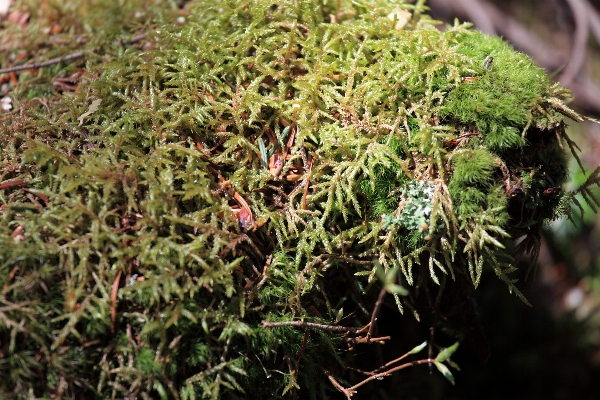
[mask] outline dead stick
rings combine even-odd
[[[116,309],[116,303],[120,280],[122,274],[122,270],[118,270],[117,274],[113,283],[111,293],[111,332],[114,333],[115,331]]]
[[[351,338],[347,341],[351,341],[355,343],[369,343],[367,344],[374,343],[378,343],[383,344],[386,340],[391,340],[391,336],[381,336],[383,337],[378,337],[366,339],[366,337]]]
[[[55,64],[57,64],[63,61],[67,61],[83,57],[86,54],[83,52],[76,52],[68,55],[55,58],[42,62],[12,67],[7,68],[3,69],[0,69],[0,74],[14,72],[31,69],[37,69],[43,67],[49,66]]]
[[[0,190],[17,186],[23,185],[27,183],[27,180],[25,179],[15,179],[17,180],[7,181],[0,183]]]
[[[58,57],[42,62],[29,64],[1,69],[0,70],[0,74],[22,71],[22,70],[35,69],[52,65],[57,64],[63,61],[67,61],[83,57],[85,54],[85,52],[78,51],[64,56]],[[146,37],[146,34],[139,34],[134,36],[127,42],[132,44],[138,42],[142,40]]]
[[[428,364],[436,361],[433,359],[423,359],[421,360],[415,361],[403,364],[399,366],[395,367],[383,372],[370,376],[357,384],[349,388],[346,388],[346,391],[354,392],[359,387],[372,380],[385,377],[396,371],[409,367],[422,364]]]
[[[334,386],[337,389],[345,395],[347,400],[351,400],[351,398],[356,392],[357,391],[352,391],[345,388],[332,376],[330,372],[326,370],[321,367],[318,368],[327,376],[330,381]]]
[[[368,344],[371,340],[372,335],[375,323],[378,314],[380,309],[383,302],[383,299],[386,293],[386,291],[385,287],[383,287],[380,292],[372,314],[369,330],[366,336],[366,341]]]
[[[366,375],[375,375],[380,373],[387,368],[388,368],[392,365],[397,363],[401,361],[405,358],[413,354],[411,350],[403,355],[397,358],[374,370],[369,372],[363,371],[359,371],[362,373]]]
[[[309,168],[308,175],[305,181],[305,185],[302,200],[302,206],[304,210],[307,210],[307,200],[308,190],[312,173],[312,167],[314,163],[314,159],[309,162]]]
[[[339,326],[320,324],[302,321],[295,321],[273,322],[269,322],[262,320],[262,328],[270,328],[288,326],[310,328],[317,329],[334,332],[349,333],[360,333],[361,329]]]
[[[303,338],[301,346],[296,363],[296,372],[298,371],[299,365],[303,355],[306,345],[309,331],[307,330],[306,330]]]

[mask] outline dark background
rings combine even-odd
[[[537,265],[525,280],[530,260],[522,260],[518,285],[532,304],[530,308],[507,291],[506,286],[490,272],[482,278],[482,285],[473,293],[482,329],[489,343],[490,357],[486,363],[479,362],[477,349],[463,344],[453,359],[461,368],[461,372],[454,371],[457,385],[453,387],[436,371],[429,376],[426,367],[418,367],[399,373],[387,383],[386,389],[371,393],[372,398],[397,399],[600,399],[600,217],[587,207],[584,218],[576,218],[577,226],[568,221],[555,221],[548,225]],[[519,50],[528,54],[558,82],[571,90],[575,97],[569,106],[590,117],[600,118],[600,1],[574,0],[428,0],[431,17],[451,24],[456,17],[461,21],[472,21],[476,29],[503,37]],[[600,163],[600,125],[590,122],[579,123],[571,122],[568,133],[581,146],[585,172],[572,163],[570,189],[577,188]],[[401,322],[406,332],[421,329],[412,326],[411,317],[404,315]],[[405,346],[408,351],[418,339]]]

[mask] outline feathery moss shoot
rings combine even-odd
[[[414,289],[417,281],[436,292],[466,278],[476,287],[484,269],[491,269],[526,303],[512,278],[514,241],[525,236],[520,250],[536,250],[542,224],[568,212],[574,195],[560,189],[567,176],[565,146],[576,146],[566,135],[564,117],[581,118],[562,103],[567,94],[527,57],[500,40],[457,23],[440,31],[424,13],[425,5],[383,0],[341,1],[191,0],[180,10],[141,0],[122,2],[81,0],[38,9],[34,0],[21,5],[33,15],[28,31],[10,26],[1,33],[14,48],[0,55],[3,68],[22,52],[44,60],[67,53],[43,32],[49,23],[64,27],[63,40],[85,57],[22,74],[7,94],[14,109],[1,113],[0,134],[0,389],[1,397],[150,398],[329,398],[338,392],[360,395],[364,378],[354,370],[380,366],[361,365],[354,346],[360,344],[362,353],[373,351],[374,334],[380,302],[390,300],[416,317],[429,312]],[[451,381],[447,348],[432,363]]]

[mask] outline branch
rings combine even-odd
[[[346,333],[352,333],[356,334],[361,333],[363,328],[353,328],[341,326],[329,325],[300,321],[269,322],[262,320],[262,326],[264,329],[278,327],[288,326],[308,328],[316,329],[333,332]]]
[[[399,370],[409,367],[424,364],[429,364],[436,361],[433,359],[429,358],[406,363],[379,373],[370,376],[362,381],[351,387],[347,388],[343,387],[327,370],[323,370],[325,374],[334,386],[337,389],[345,395],[348,400],[356,393],[356,389],[370,381],[377,379],[381,379]],[[409,353],[385,365],[386,366],[393,363],[398,361],[409,354]]]
[[[7,68],[3,69],[0,69],[0,74],[14,72],[31,69],[36,69],[52,65],[57,64],[63,61],[67,61],[83,57],[86,54],[83,52],[76,52],[68,55],[55,58],[42,62],[12,67]]]
[[[434,363],[435,359],[426,358],[428,359],[423,359],[411,362],[406,363],[382,372],[378,373],[374,375],[370,376],[357,384],[347,389],[349,391],[355,391],[355,389],[363,385],[372,380],[382,378],[388,376],[394,372],[408,367],[424,364]]]
[[[371,340],[372,335],[375,323],[382,304],[386,293],[386,289],[384,285],[382,288],[380,292],[376,303],[372,314],[369,329],[366,337],[366,341],[368,344]]]
[[[589,19],[586,4],[583,0],[566,0],[572,11],[576,27],[573,39],[573,44],[569,62],[560,77],[561,84],[565,86],[569,86],[581,69],[585,58],[589,34]]]
[[[67,55],[54,58],[46,61],[35,63],[1,69],[0,70],[0,74],[15,72],[31,69],[36,69],[60,63],[60,62],[67,61],[79,58],[85,56],[85,52],[79,51]],[[138,34],[133,36],[130,40],[125,43],[131,44],[136,43],[146,38],[147,34]],[[113,44],[120,45],[122,42],[118,41]]]
[[[532,32],[529,28],[488,1],[478,1],[479,5],[493,22],[493,26],[497,34],[502,36],[519,50],[530,55],[538,65],[550,71],[555,71],[561,69],[570,62],[569,56],[553,45],[551,40],[546,42]],[[600,85],[587,74],[580,74],[569,82],[565,82],[575,97],[575,101],[579,106],[600,115]],[[428,3],[433,11],[438,10],[447,14],[457,15],[464,18],[471,18],[470,14],[465,7],[464,1],[450,2],[439,0],[429,0]],[[586,12],[588,17],[589,27],[597,41],[600,42],[600,16],[596,10],[586,2],[577,2],[586,7]],[[472,18],[478,28],[484,30],[477,18]]]

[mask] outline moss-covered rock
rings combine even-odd
[[[52,77],[71,74],[66,64],[35,75],[24,74],[10,93],[15,109],[1,115],[0,319],[0,386],[3,396],[46,396],[184,398],[323,398],[362,380],[347,367],[356,366],[354,343],[369,343],[375,331],[364,329],[387,290],[401,312],[407,307],[416,316],[433,311],[419,302],[418,286],[469,280],[477,287],[483,268],[492,268],[514,293],[521,294],[507,274],[514,269],[509,251],[513,239],[526,235],[534,244],[543,223],[563,212],[571,197],[560,189],[567,175],[562,140],[566,140],[563,115],[579,118],[561,103],[566,91],[550,83],[543,70],[501,41],[458,24],[439,31],[423,13],[424,6],[382,1],[197,1],[191,1],[179,12],[154,5],[146,7],[143,22],[134,23],[134,5],[123,6],[118,20],[100,21],[102,2],[94,2],[93,13],[79,9],[82,20],[71,27],[75,36],[90,26],[97,31],[85,47],[85,73],[56,89]],[[442,361],[449,354],[441,352],[437,365],[448,376]],[[132,46],[127,38],[140,33]],[[349,329],[327,327],[339,323]]]

